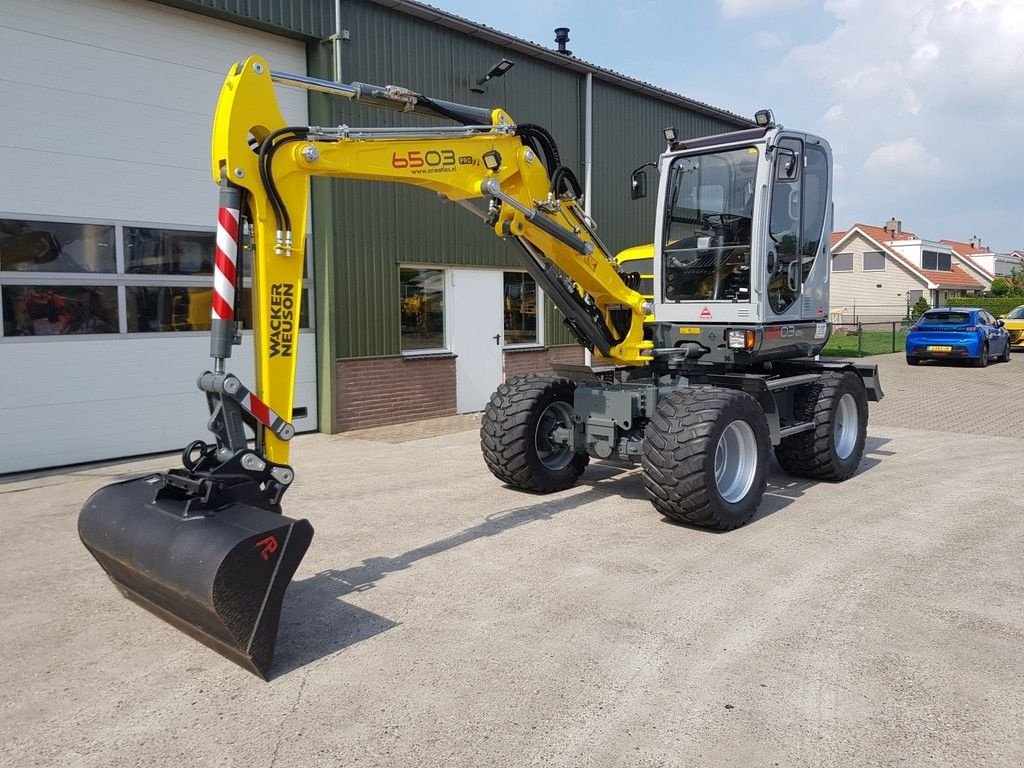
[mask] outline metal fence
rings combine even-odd
[[[907,333],[910,323],[904,319],[899,321],[874,322],[834,323],[829,341],[821,353],[824,356],[847,357],[860,357],[879,354],[884,354],[904,351]]]
[[[845,306],[831,306],[829,314],[831,320],[835,323],[851,324],[862,323],[870,324],[900,322],[910,315],[913,305],[907,302],[885,304],[853,304]]]

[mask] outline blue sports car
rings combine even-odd
[[[923,359],[970,359],[976,367],[985,367],[991,359],[1008,362],[1010,358],[1010,344],[1009,333],[1004,329],[1002,320],[997,320],[985,309],[956,307],[930,309],[923,314],[910,329],[906,341],[906,359],[908,364],[916,365]]]

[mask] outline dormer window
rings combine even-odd
[[[952,268],[951,263],[951,254],[941,252],[924,250],[922,254],[922,268],[926,270],[941,271],[950,272]]]

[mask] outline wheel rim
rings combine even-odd
[[[833,431],[835,451],[838,457],[845,460],[851,455],[856,444],[859,431],[859,418],[855,400],[852,394],[846,393],[841,398],[836,411],[836,417]]]
[[[541,464],[548,470],[556,471],[566,468],[574,458],[574,451],[566,444],[552,441],[553,430],[563,427],[567,429],[571,428],[572,408],[568,403],[560,401],[549,404],[541,414],[537,423],[534,443],[536,453]]]
[[[753,484],[758,464],[757,442],[753,430],[746,422],[737,420],[730,423],[719,438],[715,453],[714,467],[716,487],[719,493],[726,502],[735,503],[744,498]]]

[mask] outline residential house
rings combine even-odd
[[[947,243],[922,239],[913,233],[903,231],[901,222],[892,218],[884,227],[856,224],[848,230],[832,234],[832,263],[830,305],[832,322],[891,322],[903,319],[920,297],[926,298],[931,306],[942,306],[949,298],[981,294],[989,288],[993,275],[965,256],[961,256]]]
[[[941,243],[950,246],[956,254],[978,266],[993,278],[998,277],[1008,277],[1014,269],[1021,269],[1024,252],[1016,251],[1006,254],[993,253],[987,246],[982,246],[980,238],[974,236],[966,243],[943,239]]]

